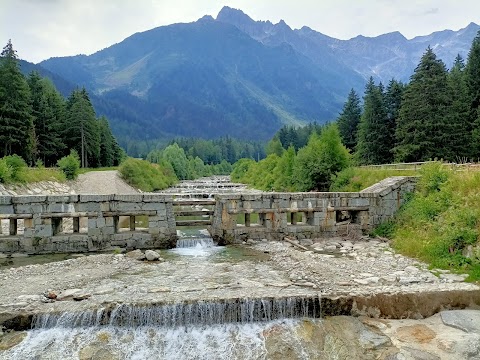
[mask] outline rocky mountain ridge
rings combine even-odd
[[[349,40],[338,40],[308,28],[293,29],[284,22],[255,21],[240,10],[224,7],[215,19],[208,15],[192,23],[164,26],[133,35],[121,42],[88,56],[84,55],[49,59],[38,64],[67,82],[86,87],[90,91],[98,115],[106,115],[110,120],[113,132],[122,144],[131,139],[142,140],[188,136],[207,138],[230,136],[246,139],[267,140],[284,124],[300,125],[312,122],[322,123],[335,120],[351,87],[361,94],[369,76],[386,83],[392,78],[407,81],[424,51],[429,45],[449,66],[458,53],[465,57],[479,26],[473,23],[458,31],[446,30],[408,40],[402,34],[395,32],[372,38],[358,36]]]

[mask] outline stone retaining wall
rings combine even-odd
[[[114,247],[133,248],[173,248],[177,238],[173,196],[160,194],[116,195],[68,195],[0,196],[0,219],[8,233],[0,235],[0,253],[45,253],[98,251]],[[330,236],[350,236],[364,233],[392,216],[405,200],[406,194],[413,191],[416,179],[412,177],[393,177],[385,180],[359,193],[273,193],[216,195],[215,209],[209,230],[213,238],[221,244],[237,243],[249,239],[283,240],[285,236],[301,239]],[[136,221],[141,216],[144,222],[143,228],[139,229]],[[121,229],[118,223],[122,220],[128,223],[127,229]],[[70,225],[67,231],[64,225],[67,221]],[[190,225],[199,225],[194,220]]]
[[[0,236],[0,252],[7,253],[45,253],[98,251],[114,247],[141,248],[167,248],[175,246],[176,236],[175,220],[173,212],[173,200],[170,196],[151,194],[125,195],[56,195],[34,196],[0,196],[0,218],[4,222],[9,222],[9,232]],[[146,220],[149,228],[137,229],[135,219],[141,216]],[[119,225],[120,220],[126,221],[129,226],[123,232]],[[63,224],[70,221],[70,228],[66,232]],[[22,230],[17,226],[23,221]]]
[[[250,238],[255,239],[281,240],[286,236],[302,239],[324,236],[355,236],[371,230],[375,226],[393,216],[405,200],[406,194],[414,190],[416,178],[412,177],[391,177],[359,193],[268,193],[244,195],[218,195],[211,233],[216,241],[227,244],[239,242]]]

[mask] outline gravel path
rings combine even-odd
[[[75,193],[80,194],[137,194],[139,191],[127,184],[119,175],[118,171],[111,170],[109,171],[92,171],[80,175],[77,180],[72,183],[71,186]]]

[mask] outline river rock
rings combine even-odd
[[[300,241],[300,245],[305,246],[309,246],[313,245],[313,241],[310,239],[301,239]]]
[[[402,350],[406,350],[406,351],[413,359],[418,360],[441,360],[441,358],[440,357],[436,355],[426,351],[408,347],[403,347]]]
[[[139,249],[135,250],[134,250],[127,253],[126,254],[127,257],[132,259],[139,260],[144,260],[146,257],[146,255]]]
[[[58,294],[56,300],[61,301],[74,300],[79,301],[84,300],[92,296],[91,295],[91,294],[84,291],[85,290],[79,289],[68,289],[63,291]]]
[[[146,250],[145,252],[145,256],[148,261],[154,261],[161,260],[160,254],[158,252],[151,250]]]
[[[10,332],[2,336],[0,336],[0,350],[7,350],[19,344],[27,337],[27,333],[25,332]]]
[[[444,279],[448,281],[457,282],[463,282],[468,276],[468,274],[440,274],[440,279]]]
[[[449,311],[442,311],[440,314],[442,320],[445,325],[453,327],[459,329],[468,333],[476,333],[480,334],[480,310],[451,310]]]

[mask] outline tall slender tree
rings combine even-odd
[[[118,165],[121,160],[122,156],[122,152],[114,136],[112,135],[108,121],[106,117],[103,116],[98,119],[98,124],[100,140],[100,147],[99,166],[103,166],[106,167]]]
[[[62,128],[65,116],[65,103],[63,98],[50,81],[45,78],[41,78],[38,72],[35,71],[29,74],[27,81],[30,88],[32,101],[32,113],[34,117],[35,132],[37,140],[37,148],[36,159],[41,159],[46,166],[54,166],[59,158],[61,158],[66,147],[64,142]]]
[[[392,79],[389,83],[386,89],[385,96],[385,102],[387,113],[387,137],[386,142],[390,145],[389,149],[390,155],[390,161],[393,161],[393,149],[395,145],[396,141],[395,137],[395,133],[402,101],[403,94],[405,90],[405,86],[402,82]]]
[[[472,145],[472,123],[470,119],[470,105],[468,95],[468,90],[465,73],[465,65],[462,57],[458,54],[448,76],[448,88],[444,90],[449,94],[450,100],[450,104],[447,116],[448,120],[447,124],[451,127],[449,143],[453,155],[456,156],[450,160],[460,159],[460,161],[471,158],[475,154]]]
[[[339,116],[337,120],[338,127],[343,144],[350,150],[353,151],[357,144],[357,140],[358,126],[360,122],[361,114],[360,99],[354,89],[351,89],[342,111]]]
[[[479,31],[473,41],[468,55],[468,59],[465,72],[467,87],[469,107],[469,119],[471,123],[472,133],[471,143],[472,155],[477,161],[480,157],[480,31]]]
[[[65,131],[68,149],[74,149],[79,153],[82,167],[93,167],[98,166],[98,161],[100,154],[100,138],[98,124],[96,119],[95,112],[85,89],[80,90],[74,90],[67,101],[67,106],[66,127]]]
[[[15,154],[22,156],[29,164],[33,161],[36,145],[36,140],[32,114],[30,92],[27,82],[21,71],[16,52],[13,48],[10,39],[7,44],[3,49],[0,55],[0,156]]]
[[[394,148],[397,161],[422,161],[436,158],[443,159],[451,159],[456,156],[449,145],[450,129],[447,117],[450,100],[446,91],[447,87],[447,71],[444,63],[438,59],[432,49],[428,47],[421,59],[412,76],[410,83],[405,91],[396,131],[397,146]]]
[[[356,160],[361,164],[381,164],[390,162],[391,158],[391,151],[390,153],[391,144],[389,138],[389,131],[387,123],[387,111],[384,98],[383,89],[383,85],[375,86],[372,76],[366,86],[364,101],[364,108],[359,125],[358,137],[358,141],[356,149]]]

